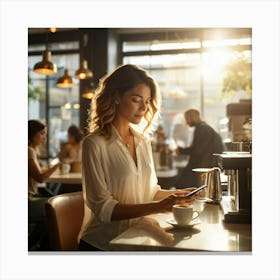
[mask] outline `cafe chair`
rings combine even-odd
[[[84,208],[83,197],[82,192],[74,192],[54,196],[48,199],[45,205],[47,221],[49,235],[50,249],[53,251],[74,251],[78,249],[78,235],[80,231],[82,223],[84,212]]]

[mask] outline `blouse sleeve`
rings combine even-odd
[[[86,202],[89,208],[93,211],[97,218],[103,222],[111,222],[111,217],[113,209],[118,202],[117,200],[113,199],[112,194],[110,193],[107,185],[105,179],[104,171],[102,167],[102,146],[92,139],[86,138],[83,143],[82,155],[83,173],[85,185],[86,197]]]

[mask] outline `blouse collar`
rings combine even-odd
[[[112,125],[112,135],[108,142],[110,144],[117,140],[118,138],[121,142],[122,140],[122,138],[118,132],[114,125]],[[130,130],[132,133],[135,139],[135,142],[136,146],[139,144],[142,139],[144,139],[144,136],[138,132],[130,126]]]

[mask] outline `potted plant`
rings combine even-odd
[[[243,55],[236,58],[226,65],[225,70],[225,75],[223,81],[222,87],[221,94],[224,99],[233,97],[236,93],[242,91],[247,94],[250,100],[252,96],[252,67],[251,63],[248,58]]]
[[[31,79],[28,75],[28,99],[31,100],[39,100],[43,93],[41,88],[38,86],[34,86],[34,84],[33,84]]]

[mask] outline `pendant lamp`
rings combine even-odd
[[[93,73],[88,69],[88,64],[86,60],[83,60],[81,63],[81,65],[79,69],[75,72],[75,76],[79,79],[86,79],[91,78],[93,77]]]
[[[48,31],[46,31],[46,49],[42,54],[42,61],[36,63],[33,69],[34,72],[38,74],[45,75],[49,76],[54,74],[57,73],[57,68],[56,64],[52,63],[51,60],[51,53],[48,49]]]
[[[94,91],[93,87],[90,87],[86,89],[85,90],[82,94],[82,97],[86,99],[92,99],[94,95]]]
[[[62,77],[58,78],[56,85],[57,87],[64,88],[72,88],[74,85],[72,77],[69,74],[69,70],[67,69],[65,69],[64,74]]]
[[[81,98],[88,99],[92,99],[95,93],[94,87],[94,83],[92,79],[91,78],[89,85],[86,87],[81,96],[83,97]]]

